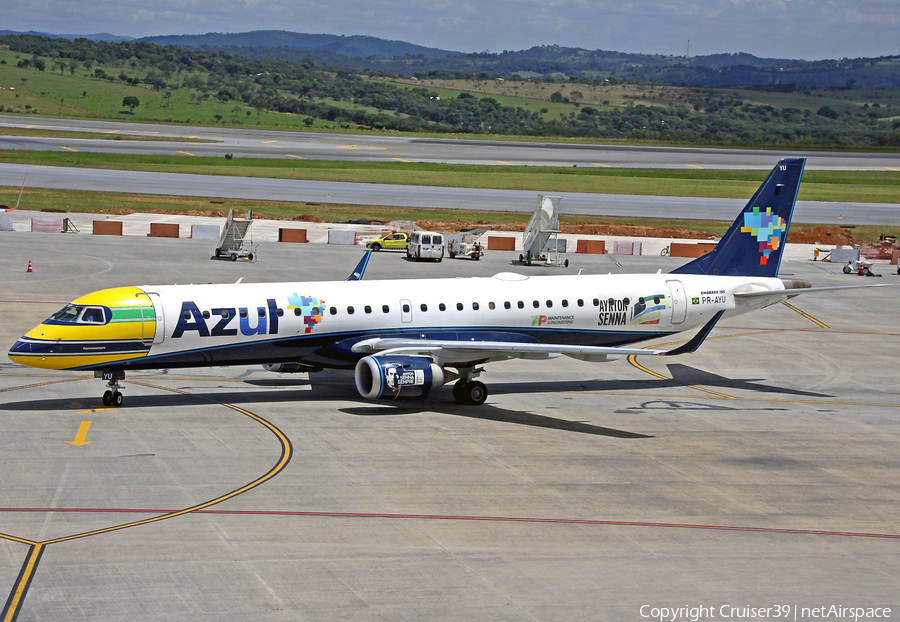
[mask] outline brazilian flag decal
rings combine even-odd
[[[700,299],[696,297],[695,297],[693,298],[692,299],[692,304],[695,305],[700,304]]]

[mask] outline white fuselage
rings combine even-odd
[[[770,304],[774,301],[752,303],[747,299],[736,300],[734,292],[784,290],[784,284],[777,278],[661,274],[533,277],[504,273],[492,277],[478,278],[159,286],[142,287],[162,309],[162,325],[147,357],[133,366],[144,368],[305,361],[323,366],[351,367],[359,357],[350,350],[353,344],[369,337],[399,335],[421,339],[514,341],[611,346],[638,342],[700,327],[720,310],[731,316]]]

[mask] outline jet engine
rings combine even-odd
[[[395,399],[399,397],[421,397],[426,395],[433,389],[441,387],[445,382],[445,372],[441,367],[427,358],[419,356],[368,356],[359,360],[355,369],[355,382],[360,395],[368,399]]]

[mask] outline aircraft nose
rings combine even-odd
[[[31,342],[27,340],[23,337],[21,337],[12,346],[9,351],[9,355],[25,354],[31,353]]]

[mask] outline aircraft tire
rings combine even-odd
[[[117,391],[112,393],[112,404],[114,407],[118,407],[122,406],[124,398],[122,393]]]
[[[108,391],[105,391],[102,397],[102,401],[104,406],[111,406],[112,404],[112,393],[110,390],[106,390]]]
[[[466,405],[480,405],[484,403],[488,395],[488,392],[485,384],[478,381],[467,382],[459,381],[453,387],[453,396],[458,403]]]
[[[235,262],[237,260],[237,256],[236,254],[232,254],[231,257],[231,261]]]

